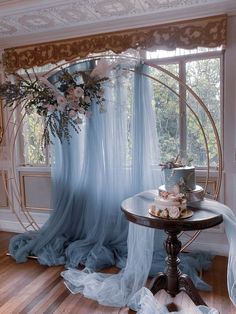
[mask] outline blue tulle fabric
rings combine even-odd
[[[61,143],[54,138],[52,179],[53,195],[52,205],[54,209],[49,219],[39,232],[30,232],[12,237],[9,248],[10,252],[17,262],[25,262],[28,255],[36,255],[40,264],[53,265],[64,264],[68,267],[76,267],[81,264],[89,268],[98,270],[111,265],[115,265],[120,268],[124,268],[127,256],[127,245],[128,223],[120,209],[121,201],[140,191],[157,187],[161,184],[161,179],[156,173],[156,167],[159,163],[158,141],[155,123],[155,116],[152,106],[152,95],[148,79],[139,74],[144,66],[136,67],[136,74],[130,73],[125,76],[115,73],[113,80],[104,85],[107,113],[101,113],[95,102],[92,108],[92,117],[84,122],[78,135],[72,128],[70,143],[65,142]],[[80,66],[84,71],[94,65],[85,61]],[[157,246],[162,242],[162,232],[159,232]]]
[[[162,184],[160,175],[158,175],[159,153],[154,110],[152,106],[152,93],[148,79],[140,74],[147,69],[140,65],[135,68],[135,74],[115,75],[109,86],[104,86],[107,111],[102,115],[95,103],[92,109],[93,115],[82,124],[80,135],[71,130],[72,137],[69,143],[65,142],[61,143],[53,138],[54,144],[52,178],[53,211],[48,221],[39,231],[17,235],[11,239],[9,247],[10,254],[19,262],[25,262],[30,254],[37,256],[39,263],[46,265],[57,265],[64,264],[69,269],[62,273],[68,288],[74,293],[80,292],[102,304],[114,306],[123,306],[130,302],[133,296],[145,283],[149,274],[153,275],[164,268],[164,262],[163,241],[165,236],[163,232],[128,223],[120,209],[121,201],[144,190],[155,189]],[[198,267],[209,268],[210,257],[199,254],[191,256],[183,253],[181,266],[184,271],[192,276],[198,288],[206,289],[210,288],[197,275]],[[112,265],[122,269],[118,275],[111,275],[94,272]],[[234,273],[229,270],[230,284],[233,290],[231,294],[235,295],[235,280]],[[146,302],[141,301],[142,305],[139,309],[140,313],[162,313],[143,310]],[[140,298],[144,295],[139,293],[139,300],[149,299],[150,295]],[[86,268],[82,271],[74,269],[83,264]],[[87,62],[82,65],[84,70],[92,65]]]

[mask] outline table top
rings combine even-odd
[[[165,219],[153,216],[147,211],[154,202],[155,192],[157,196],[158,191],[150,190],[136,195],[125,200],[121,204],[121,208],[125,215],[128,220],[134,223],[146,226],[148,227],[166,230],[173,229],[178,229],[181,231],[186,231],[201,230],[213,227],[223,222],[223,217],[220,212],[221,208],[221,203],[213,200],[207,199],[189,204],[187,207],[193,211],[193,216],[189,218],[181,219]]]

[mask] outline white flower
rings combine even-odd
[[[84,90],[80,87],[79,86],[75,88],[74,91],[74,96],[79,98],[84,96]]]
[[[76,111],[72,110],[70,110],[69,113],[69,117],[72,118],[76,116],[77,115]]]
[[[85,112],[85,108],[84,110],[82,107],[79,107],[78,112],[82,114],[86,113]]]
[[[79,117],[77,117],[74,121],[78,124],[82,124],[83,120]]]
[[[174,206],[175,207],[171,207],[168,211],[169,211],[169,217],[173,219],[176,219],[180,217],[180,212],[179,208]]]

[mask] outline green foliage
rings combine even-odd
[[[156,115],[156,123],[159,141],[161,156],[161,161],[170,160],[173,156],[177,156],[180,150],[179,137],[179,100],[177,96],[160,83],[154,81],[153,85],[154,97],[154,108]],[[178,93],[178,85],[175,80],[171,78],[165,74],[155,70],[152,70],[151,75],[172,88],[172,89]],[[176,75],[178,75],[178,65],[172,64],[164,67]]]
[[[162,162],[169,160],[178,154],[183,149],[180,146],[180,112],[179,110],[181,101],[172,90],[179,94],[178,83],[166,74],[156,70],[152,70],[152,75],[171,88],[169,89],[157,82],[153,82],[154,96],[154,106],[156,114],[157,128]],[[220,130],[220,61],[219,58],[209,59],[186,62],[186,82],[196,93],[203,101],[211,114],[219,132]],[[203,134],[196,118],[190,109],[186,109],[186,130],[187,140],[186,145],[188,158],[193,159],[193,164],[199,166],[206,166],[207,162],[207,153]],[[186,100],[198,117],[206,135],[206,140],[208,144],[210,164],[212,166],[216,166],[218,162],[218,155],[217,146],[213,129],[205,111],[187,90],[186,93]],[[177,64],[170,64],[163,67],[177,76],[179,70]],[[181,104],[185,106],[184,100]]]
[[[187,83],[196,93],[202,100],[213,117],[218,132],[220,132],[220,58],[215,58],[213,59],[209,59],[193,61],[187,63],[186,73]],[[194,158],[195,164],[201,166],[206,166],[206,151],[204,139],[197,123],[192,114],[188,112],[187,122],[188,138],[187,136],[188,150]],[[215,138],[214,132],[209,119],[204,111],[192,98],[188,93],[187,96],[187,100],[192,106],[197,113],[206,135],[208,145],[210,162],[210,166],[216,166],[218,162],[217,144]]]

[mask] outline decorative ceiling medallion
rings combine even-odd
[[[48,63],[54,64],[62,60],[68,61],[79,57],[84,58],[90,53],[98,53],[110,50],[116,53],[120,53],[130,48],[154,49],[159,48],[171,49],[180,48],[192,49],[198,47],[214,47],[226,45],[226,30],[227,18],[224,14],[220,16],[198,19],[187,21],[155,26],[110,33],[82,37],[49,43],[33,45],[24,47],[20,47],[13,49],[6,49],[3,55],[3,60],[6,71],[10,73],[22,68],[27,69],[36,66],[42,66]]]

